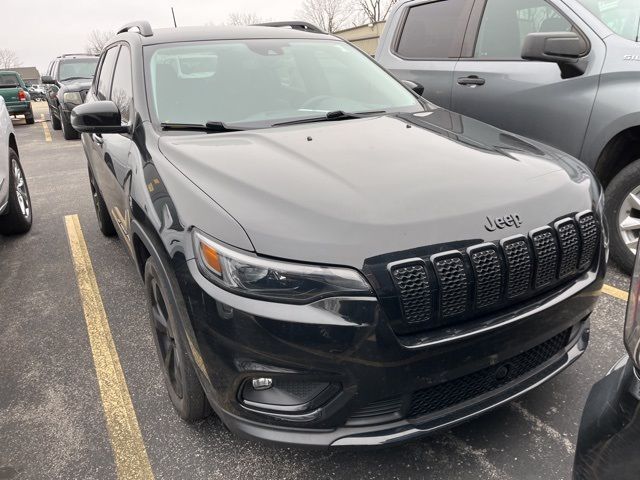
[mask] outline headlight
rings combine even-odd
[[[345,268],[314,266],[266,259],[238,252],[222,245],[194,229],[193,234],[195,254],[199,269],[207,278],[219,286],[245,296],[292,303],[307,303],[322,298],[333,296],[349,296],[372,295],[369,285],[362,275],[355,270]]]
[[[635,266],[631,283],[625,326],[625,345],[628,352],[636,366],[640,371],[640,251],[636,258]]]
[[[66,103],[77,105],[79,105],[83,103],[79,92],[68,92],[63,94],[63,102]]]

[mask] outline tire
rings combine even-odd
[[[53,130],[61,130],[62,126],[59,118],[55,116],[50,106],[49,107],[49,111]]]
[[[632,274],[635,261],[635,252],[637,245],[637,239],[640,232],[640,160],[636,160],[625,168],[611,181],[606,190],[605,197],[605,217],[609,226],[610,238],[610,248],[612,259],[625,273]],[[620,224],[626,220],[627,226],[635,227],[623,229]],[[635,194],[638,201],[634,203],[630,195]]]
[[[109,214],[107,206],[96,184],[95,179],[89,170],[90,184],[94,207],[100,230],[105,237],[112,237],[116,235],[116,231],[112,220]]]
[[[171,401],[178,414],[183,420],[191,422],[203,419],[210,415],[211,409],[186,348],[185,336],[179,315],[187,315],[185,308],[179,308],[178,300],[172,292],[179,291],[175,278],[169,279],[162,274],[162,269],[155,258],[149,257],[145,265],[144,279],[152,333],[158,354],[165,384]],[[170,288],[170,283],[174,285],[174,289]],[[169,270],[168,274],[173,275]]]
[[[35,123],[33,111],[32,107],[30,106],[28,111],[25,115],[26,124],[29,125],[31,125]]]
[[[25,175],[19,160],[18,156],[14,150],[9,149],[9,163],[10,167],[9,176],[9,193],[8,204],[5,213],[0,216],[0,234],[8,235],[21,234],[28,232],[31,228],[33,219],[31,201]]]
[[[64,114],[60,113],[61,117],[61,124],[63,135],[66,140],[73,140],[81,138],[79,132],[74,129],[71,124],[70,120],[66,119]]]

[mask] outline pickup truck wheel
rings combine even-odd
[[[55,116],[50,106],[49,108],[49,112],[52,124],[53,131],[54,130],[58,130],[62,129],[60,119]]]
[[[61,113],[61,124],[63,135],[66,140],[72,140],[80,138],[79,132],[74,129],[71,124],[69,120],[65,118],[65,116]]]
[[[28,111],[25,115],[26,124],[29,125],[30,125],[34,124],[35,120],[34,121],[34,116],[32,107],[30,106]]]
[[[7,209],[4,215],[0,215],[0,234],[10,235],[17,234],[22,234],[28,232],[32,225],[32,212],[30,196],[25,176],[20,163],[18,156],[15,151],[9,148],[9,159],[10,163],[9,180],[9,196]]]
[[[606,190],[605,203],[605,216],[609,225],[611,255],[615,262],[621,267],[624,272],[631,274],[633,270],[640,232],[640,160],[636,160],[621,171],[610,183]]]
[[[207,417],[210,413],[210,407],[189,355],[185,346],[184,333],[179,319],[180,311],[177,300],[174,296],[169,284],[170,280],[165,277],[157,260],[150,256],[145,265],[144,278],[153,337],[159,357],[165,383],[171,402],[181,418],[187,421],[195,421]],[[173,284],[178,285],[175,280]]]
[[[91,192],[97,219],[98,221],[100,231],[107,237],[111,237],[116,235],[116,231],[103,198],[95,182],[95,180],[90,170],[89,172]]]

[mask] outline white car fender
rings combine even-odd
[[[10,138],[14,133],[14,129],[3,98],[0,95],[0,214],[4,211],[8,202],[9,180],[9,144]]]

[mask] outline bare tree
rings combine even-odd
[[[19,67],[23,64],[19,59],[15,51],[8,49],[4,48],[0,48],[0,68],[8,68]]]
[[[236,26],[251,25],[265,22],[265,20],[261,17],[255,13],[238,12],[234,12],[229,15],[226,24],[229,25]]]
[[[348,24],[351,11],[347,2],[340,0],[304,0],[302,4],[302,8],[299,14],[303,19],[317,26],[330,33],[336,32]]]
[[[87,53],[93,55],[98,55],[102,52],[103,48],[108,41],[114,36],[113,32],[109,31],[93,30],[89,35],[87,40],[87,44],[85,48]]]
[[[354,10],[365,18],[364,22],[374,23],[386,20],[389,12],[397,0],[354,0]]]

